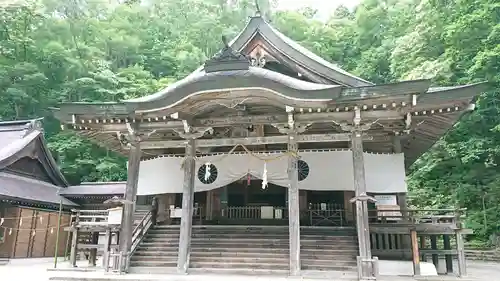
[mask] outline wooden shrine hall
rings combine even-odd
[[[224,229],[237,222],[254,225],[267,221],[274,226],[263,227],[257,234],[238,226],[238,237],[265,235],[267,229],[284,229],[286,239],[283,250],[284,266],[292,276],[314,266],[306,263],[312,258],[306,254],[309,246],[321,249],[322,244],[305,240],[321,232],[344,231],[351,226],[356,239],[346,244],[355,247],[354,262],[360,280],[375,280],[378,272],[377,257],[407,258],[414,261],[415,275],[419,275],[419,261],[427,254],[436,265],[439,254],[447,254],[446,265],[451,268],[451,256],[458,257],[460,274],[465,275],[462,228],[455,210],[441,210],[435,213],[407,209],[406,198],[405,169],[411,165],[454,125],[462,115],[474,109],[474,98],[484,90],[485,84],[464,85],[449,87],[431,87],[431,81],[424,79],[377,85],[349,73],[319,57],[276,30],[259,15],[250,19],[246,27],[231,42],[225,41],[222,50],[185,78],[156,93],[118,102],[89,103],[79,102],[61,104],[52,111],[64,127],[128,157],[128,174],[122,220],[119,247],[126,257],[122,271],[133,270],[135,260],[138,266],[146,266],[146,249],[168,243],[155,237],[177,237],[173,266],[185,273],[192,267],[207,266],[200,241],[218,227]],[[142,224],[139,236],[133,220],[136,200],[142,200],[143,196],[156,196],[159,201],[159,225]],[[445,249],[438,250],[436,239],[445,239]],[[150,265],[167,266],[168,262],[160,263],[151,258]],[[337,262],[333,256],[324,256],[330,265]],[[235,263],[239,258],[221,256]],[[456,249],[451,248],[450,239],[456,242]],[[216,243],[217,237],[212,237],[209,243]],[[432,250],[426,247],[429,238]],[[267,244],[260,244],[263,252]],[[323,231],[330,226],[333,231]]]

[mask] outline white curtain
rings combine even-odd
[[[216,155],[197,158],[195,170],[195,192],[211,190],[227,185],[232,182],[239,180],[250,174],[255,177],[262,178],[265,161],[248,154],[235,154],[231,155]],[[352,151],[306,152],[299,153],[300,159],[309,165],[309,174],[299,184],[299,188],[305,190],[354,190],[353,179],[353,168]],[[138,195],[149,195],[167,193],[182,193],[184,174],[182,167],[183,157],[162,157],[141,162],[139,176]],[[404,154],[378,154],[364,153],[366,186],[368,192],[377,193],[386,193],[407,192],[407,187],[405,181]],[[266,165],[268,182],[285,187],[288,187],[287,162],[287,156],[279,158],[280,154],[257,154],[261,157],[268,160]],[[211,184],[205,184],[199,180],[198,174],[201,166],[201,179],[204,175],[206,162],[213,164],[217,170],[217,177]]]

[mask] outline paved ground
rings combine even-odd
[[[110,276],[99,272],[79,272],[77,273],[60,271],[58,272],[48,271],[49,268],[53,268],[53,259],[36,259],[32,260],[18,260],[6,266],[0,266],[0,281],[47,281],[54,277],[65,277],[61,279],[52,279],[53,280],[86,280],[84,278],[90,278],[87,280],[109,280],[109,278],[125,280],[135,280],[158,281],[162,280],[175,281],[234,281],[235,279],[239,281],[279,281],[296,280],[309,281],[322,279],[331,281],[340,280],[353,280],[344,276],[327,276],[323,274],[308,274],[306,277],[296,278],[281,276],[259,276],[237,275],[226,275],[204,274],[198,272],[188,275],[137,275]],[[491,281],[500,280],[500,263],[495,263],[468,261],[468,278],[458,279],[445,276],[435,277],[426,279],[424,278],[418,280],[456,280]],[[411,278],[394,276],[392,277],[380,276],[379,281],[400,281],[415,280]],[[60,263],[60,266],[64,267],[64,263]]]

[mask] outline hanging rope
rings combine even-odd
[[[277,156],[273,157],[269,156],[261,156],[258,154],[253,152],[244,145],[240,144],[236,144],[228,153],[221,155],[216,160],[212,159],[210,163],[212,164],[215,163],[219,162],[223,160],[229,156],[235,154],[241,154],[238,152],[234,153],[236,149],[240,147],[244,149],[246,153],[247,154],[257,159],[265,162],[269,162],[273,161],[278,160],[284,157],[291,156],[298,158],[298,153],[295,151],[285,151],[281,154]],[[184,165],[186,158],[185,156],[182,161],[181,168],[182,170],[184,167]],[[194,157],[195,161],[199,160],[199,158],[198,157]]]
[[[235,153],[235,150],[240,147],[244,149],[247,154],[259,160],[264,162],[264,165],[262,177],[262,189],[264,189],[268,186],[267,167],[267,163],[273,161],[278,160],[284,157],[290,156],[298,158],[298,154],[297,151],[287,151],[277,156],[272,157],[268,156],[264,157],[260,155],[255,153],[249,149],[244,145],[240,144],[236,144],[227,154],[221,155],[218,159],[214,159],[210,162],[205,163],[205,167],[204,180],[207,182],[211,175],[211,171],[210,171],[212,163],[222,161],[227,157]],[[181,164],[181,169],[184,168],[184,165],[186,158],[185,156]],[[195,161],[198,160],[195,156]]]

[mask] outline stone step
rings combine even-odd
[[[352,265],[344,265],[346,266],[340,265],[336,265],[332,263],[331,265],[323,265],[317,266],[319,265],[313,265],[301,264],[301,269],[304,270],[324,271],[331,271],[348,272],[352,272],[357,270],[355,264],[351,266]],[[351,279],[349,280],[353,280],[355,279]]]
[[[258,239],[256,238],[265,239],[289,239],[289,235],[287,234],[278,235],[274,234],[267,234],[245,233],[236,234],[232,233],[219,233],[209,234],[193,233],[191,238],[199,238],[208,239],[212,238],[227,239]],[[357,241],[356,237],[350,236],[336,236],[314,235],[301,235],[301,240],[336,240]],[[152,232],[148,233],[147,237],[157,238],[172,239],[178,239],[180,235],[179,233],[156,233]]]
[[[249,247],[245,248],[241,247],[229,248],[211,247],[213,248],[201,247],[195,247],[191,249],[193,253],[202,253],[207,255],[214,254],[215,256],[220,255],[241,254],[239,255],[250,254],[259,254],[263,255],[270,254],[279,254],[288,255],[290,249],[286,248],[277,249],[275,248],[257,248]],[[301,255],[304,256],[308,255],[311,256],[350,256],[355,257],[357,254],[358,248],[346,249],[337,249],[333,250],[329,249],[309,249],[301,248]],[[143,246],[139,246],[135,253],[138,255],[149,255],[149,253],[157,253],[159,252],[165,255],[177,255],[178,251],[178,247],[152,247],[148,248]]]
[[[221,262],[222,263],[211,261],[204,262],[194,261],[190,262],[190,268],[220,268],[243,269],[256,269],[279,270],[289,270],[289,264],[288,260],[280,262],[281,261],[275,261],[271,263],[259,263],[237,262],[225,262],[227,263]]]
[[[273,271],[280,270],[287,272],[289,268],[289,236],[288,227],[263,226],[265,227],[206,226],[208,227],[193,227],[192,232],[190,264],[190,269],[251,271],[257,270],[264,271]],[[320,228],[301,228],[301,261],[303,269],[318,270],[352,270],[357,265],[355,260],[358,250],[355,228]],[[175,268],[177,264],[178,247],[180,232],[178,226],[154,226],[148,233],[137,249],[131,260],[131,266],[135,268],[145,268],[145,270],[161,268]]]
[[[209,241],[192,241],[191,246],[193,248],[234,248],[240,248],[246,244],[231,242],[233,241],[221,241],[217,242]],[[311,243],[310,244],[301,243],[301,249],[315,249],[340,250],[357,249],[358,245],[346,243],[342,244],[329,244],[331,245],[323,244],[325,245]],[[277,249],[288,249],[289,245],[288,241],[273,242],[263,241],[259,241],[247,245],[251,245],[254,248],[262,249],[271,247]],[[178,247],[178,241],[165,241],[159,242],[155,241],[151,242],[149,241],[145,241],[141,243],[140,247],[142,246],[151,248],[160,247]]]
[[[130,266],[135,267],[176,267],[177,265],[177,259],[174,261],[164,261],[166,262],[160,261],[140,261],[132,260],[131,258],[130,265]]]
[[[262,249],[246,248],[248,249],[236,249],[229,251],[224,251],[224,249],[215,248],[217,249],[196,249],[191,251],[191,255],[211,257],[228,256],[247,256],[251,255],[281,257],[288,257],[289,253],[288,249],[279,250],[271,249],[268,251],[262,251]],[[301,256],[314,258],[317,257],[328,257],[332,259],[345,256],[354,257],[358,254],[356,250],[321,251],[301,249]],[[159,250],[155,248],[150,250],[140,249],[136,249],[135,255],[143,256],[177,255],[177,249],[171,249]]]
[[[287,234],[288,236],[289,231],[288,227],[279,228],[277,227],[261,227],[257,228],[229,227],[217,227],[210,227],[202,228],[194,227],[191,233],[251,233],[274,234]],[[301,234],[312,235],[329,235],[333,236],[342,235],[348,235],[346,236],[356,235],[356,230],[352,228],[301,228]],[[180,230],[178,226],[163,226],[159,225],[154,227],[151,231],[153,232],[174,233],[180,233]]]
[[[190,240],[192,244],[202,243],[207,244],[225,244],[229,243],[234,244],[248,244],[257,245],[264,244],[266,245],[271,244],[275,244],[280,245],[284,244],[289,245],[289,239],[255,238],[236,238],[232,239],[224,238],[199,238],[195,237]],[[339,240],[332,239],[334,240],[301,240],[301,245],[305,245],[307,246],[312,245],[314,246],[319,244],[326,247],[335,245],[336,246],[352,245],[353,244],[357,245],[357,241],[339,239]],[[176,244],[180,243],[178,239],[161,238],[157,237],[150,237],[149,235],[144,238],[144,243],[157,243]]]

